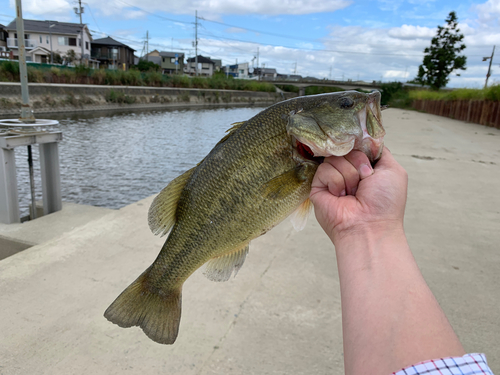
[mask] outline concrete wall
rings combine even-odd
[[[33,83],[29,85],[30,103],[35,113],[88,111],[131,108],[194,107],[239,106],[262,105],[268,105],[297,96],[293,93],[261,92],[227,90],[164,88],[133,86],[112,86],[57,84],[43,84]],[[19,83],[6,83],[0,82],[0,115],[19,115],[21,106],[21,88]]]

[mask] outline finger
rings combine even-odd
[[[388,148],[384,146],[384,148],[380,159],[377,163],[375,168],[378,169],[391,169],[395,167],[396,165],[399,166],[399,163],[397,162]]]
[[[363,152],[359,151],[353,151],[348,154],[345,157],[353,166],[357,171],[361,180],[370,176],[373,174],[373,169],[369,160],[367,156]]]
[[[332,194],[338,197],[346,195],[345,182],[343,177],[341,174],[334,166],[327,162],[323,162],[318,168],[314,177],[312,184],[312,189],[327,190]]]
[[[345,182],[346,193],[350,195],[355,195],[360,178],[358,171],[355,166],[344,157],[327,157],[324,162],[329,163],[335,167],[340,173],[343,177]]]

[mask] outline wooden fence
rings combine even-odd
[[[412,104],[413,108],[432,114],[448,117],[455,119],[493,127],[500,129],[500,101],[478,100],[414,100]]]

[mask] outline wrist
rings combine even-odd
[[[399,220],[390,220],[388,221],[367,223],[346,229],[333,232],[331,239],[335,247],[337,253],[341,252],[345,250],[351,252],[355,251],[372,250],[375,248],[391,248],[394,246],[407,245],[406,237],[404,231],[403,223]],[[390,246],[383,246],[385,244]]]

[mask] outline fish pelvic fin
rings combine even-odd
[[[212,281],[221,282],[229,280],[233,271],[235,277],[239,270],[242,266],[245,260],[249,250],[249,244],[241,248],[224,255],[217,257],[213,258],[206,263],[206,267],[204,274],[208,279]]]
[[[151,267],[120,294],[104,313],[104,317],[113,323],[123,328],[135,326],[139,326],[149,338],[158,343],[163,344],[173,344],[177,337],[180,323],[181,313],[181,294],[182,286],[177,289],[163,290],[152,288],[147,286],[147,275]]]
[[[311,212],[312,204],[309,198],[308,198],[294,211],[290,217],[291,222],[293,226],[296,231],[300,231],[305,228],[310,212]]]
[[[176,221],[176,213],[177,205],[183,190],[196,168],[195,166],[170,182],[154,199],[149,209],[148,216],[148,223],[151,231],[156,235],[161,234],[162,237],[167,234]]]

